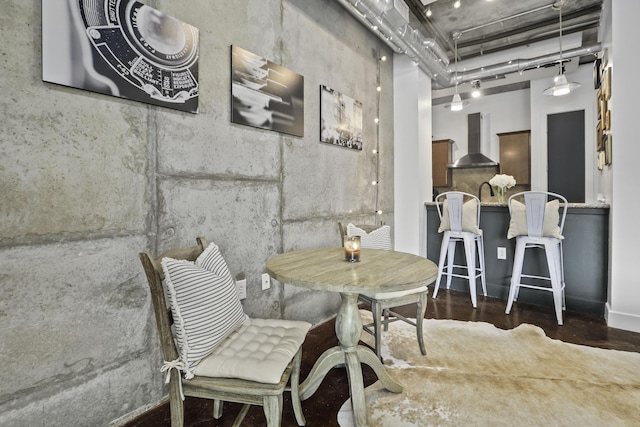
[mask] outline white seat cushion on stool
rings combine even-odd
[[[283,372],[295,355],[303,342],[311,326],[308,322],[276,319],[253,319],[249,318],[209,355],[202,359],[194,371],[195,375],[200,376],[236,378],[272,384],[277,384],[280,380]]]
[[[561,233],[559,225],[560,218],[559,209],[560,205],[559,200],[553,200],[546,203],[544,212],[543,227],[543,236],[564,240],[564,237]],[[526,205],[516,200],[511,200],[511,215],[509,227],[507,234],[508,239],[515,237],[528,235],[528,230],[526,212]]]
[[[480,234],[481,232],[477,223],[478,219],[477,213],[478,203],[474,198],[464,203],[462,209],[462,232],[470,232],[476,234]],[[451,229],[449,213],[448,201],[445,199],[442,206],[442,216],[440,226],[437,232],[450,231]]]

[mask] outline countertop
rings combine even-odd
[[[602,209],[609,209],[610,205],[607,203],[593,202],[595,203],[568,203],[567,206],[568,208],[585,209],[601,208]],[[507,207],[506,203],[490,202],[481,202],[481,206],[494,207],[500,207],[502,206]],[[437,204],[432,201],[430,202],[425,202],[425,206],[434,206]]]

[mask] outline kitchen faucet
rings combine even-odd
[[[490,183],[486,181],[480,184],[478,191],[478,198],[481,202],[481,192],[482,188],[484,185],[488,185],[490,190],[490,194],[491,196],[495,196],[494,191]]]

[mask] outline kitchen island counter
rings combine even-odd
[[[563,234],[565,238],[563,244],[567,309],[592,314],[603,315],[607,296],[608,270],[609,204],[600,203],[569,203],[567,211],[567,216]],[[485,271],[489,296],[505,299],[505,305],[509,289],[515,247],[515,239],[506,239],[510,218],[507,205],[493,202],[481,202],[481,211],[480,227],[483,231],[485,250]],[[437,232],[440,223],[435,202],[426,202],[427,228],[427,258],[438,263],[442,234]],[[548,306],[553,311],[552,296],[550,292],[538,292],[523,288],[517,301]],[[543,251],[529,251],[525,260],[525,271],[547,274],[546,262]],[[451,288],[468,292],[468,281],[453,277]],[[465,263],[461,244],[456,251],[456,263]],[[497,253],[499,247],[506,247],[507,259],[497,259]]]

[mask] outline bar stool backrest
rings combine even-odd
[[[525,200],[528,235],[534,237],[543,237],[543,230],[545,211],[547,200],[547,195],[544,193],[526,193],[524,196]]]
[[[449,216],[451,231],[458,232],[462,231],[463,202],[463,194],[456,192],[451,192],[447,194],[448,212]]]
[[[446,214],[447,217],[449,230],[457,233],[466,231],[470,231],[470,228],[475,228],[479,227],[480,217],[480,202],[477,197],[469,193],[454,191],[450,191],[439,194],[435,199],[439,217],[441,221]],[[472,199],[476,201],[473,213],[473,218],[471,218],[471,211],[468,209],[472,206],[467,206],[466,213],[466,223],[465,220],[465,202],[471,201]],[[474,233],[478,233],[477,229]]]

